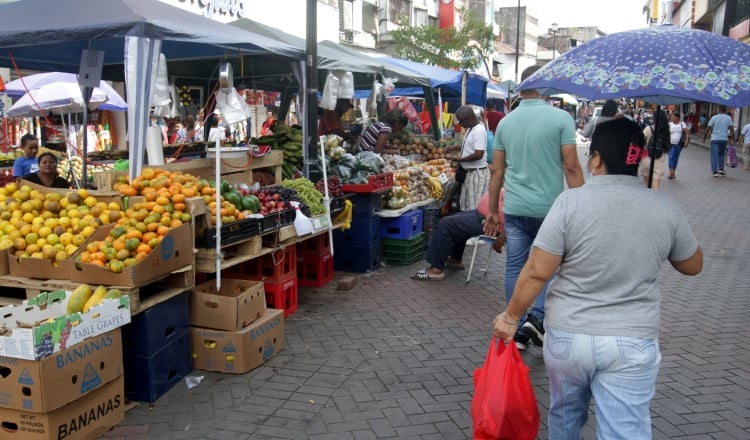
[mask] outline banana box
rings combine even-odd
[[[5,250],[0,250],[0,275],[5,275],[9,274],[9,253],[7,249]]]
[[[0,408],[0,437],[4,440],[88,440],[97,438],[104,434],[124,420],[125,414],[124,375],[119,377],[93,391],[89,394],[53,411],[45,413],[32,413],[28,411]]]
[[[52,411],[88,394],[123,374],[123,348],[120,328],[111,331],[66,348],[52,356],[36,361],[4,357],[0,357],[0,370],[5,371],[0,377],[0,407],[20,410],[35,413],[44,413]]]
[[[20,304],[0,307],[0,357],[4,357],[34,360],[42,359],[59,352],[65,347],[69,347],[88,339],[120,327],[131,321],[130,298],[127,294],[117,298],[103,299],[100,304],[93,306],[85,312],[68,313],[68,301],[77,299],[73,291],[58,290],[53,292],[46,292],[29,299]]]
[[[239,331],[225,331],[196,327],[191,327],[193,365],[195,369],[228,373],[245,373],[261,365],[281,350],[284,344],[284,309],[267,309],[265,315]]]

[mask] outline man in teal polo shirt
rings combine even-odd
[[[556,198],[564,189],[564,181],[571,188],[579,187],[585,182],[577,154],[575,126],[573,119],[567,112],[547,104],[537,90],[529,89],[519,92],[523,99],[519,106],[500,121],[495,134],[492,177],[490,183],[490,209],[485,219],[485,234],[495,235],[500,224],[496,203],[501,187],[505,187],[504,208],[507,251],[505,285],[506,301],[510,302],[518,277],[529,255],[531,247],[543,220]],[[530,338],[535,345],[543,346],[543,330],[545,287],[527,316],[521,318],[514,340],[520,350],[524,350]],[[537,70],[539,66],[532,66],[522,72],[522,82]]]

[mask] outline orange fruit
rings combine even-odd
[[[170,229],[168,226],[162,225],[160,226],[159,226],[157,230],[157,234],[162,236],[166,235],[169,231]]]
[[[182,225],[182,221],[179,219],[172,219],[170,226],[172,228],[176,228]]]
[[[168,198],[165,196],[160,196],[156,199],[156,203],[159,205],[165,206],[169,204],[170,202],[169,198]]]

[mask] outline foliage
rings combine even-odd
[[[415,27],[409,27],[405,26],[390,33],[396,46],[395,55],[402,58],[447,68],[474,69],[482,63],[479,52],[485,59],[491,54],[495,37],[492,28],[476,17],[474,12],[465,8],[457,8],[463,26],[459,29],[452,27],[442,29],[435,25]],[[472,44],[474,40],[478,45]]]

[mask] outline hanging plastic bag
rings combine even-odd
[[[471,406],[475,440],[497,440],[502,439],[525,440],[534,440],[538,432],[540,421],[540,415],[533,389],[528,373],[528,368],[523,362],[516,346],[512,343],[506,346],[503,341],[497,341],[493,336],[483,367],[476,369],[474,375],[474,395]]]
[[[387,98],[387,110],[389,111],[397,108],[403,110],[407,117],[410,122],[415,122],[419,120],[418,114],[415,108],[408,98],[399,96],[400,97],[391,97]]]
[[[352,72],[336,72],[340,80],[337,98],[340,99],[353,99],[355,91],[354,88],[354,80]]]
[[[153,93],[150,100],[150,105],[154,107],[153,113],[158,116],[169,117],[171,110],[171,100],[170,96],[167,66],[166,56],[160,52],[156,79]]]
[[[726,156],[727,164],[730,168],[734,168],[738,166],[738,160],[736,150],[734,144],[729,144],[727,147]]]
[[[319,105],[319,107],[325,109],[330,110],[334,110],[338,96],[338,91],[340,84],[340,79],[332,73],[328,73],[324,87]]]
[[[220,89],[215,92],[216,104],[216,108],[219,109],[223,119],[228,124],[232,124],[246,121],[252,114],[251,110],[244,99],[242,99],[236,89],[233,88],[228,90]]]
[[[373,83],[370,95],[368,97],[366,102],[366,106],[368,113],[375,115],[377,114],[377,109],[378,103],[382,98],[382,93],[383,85],[378,81],[376,79]]]
[[[383,82],[383,92],[384,96],[388,97],[395,89],[395,83],[397,80],[396,78],[392,78],[384,77]]]

